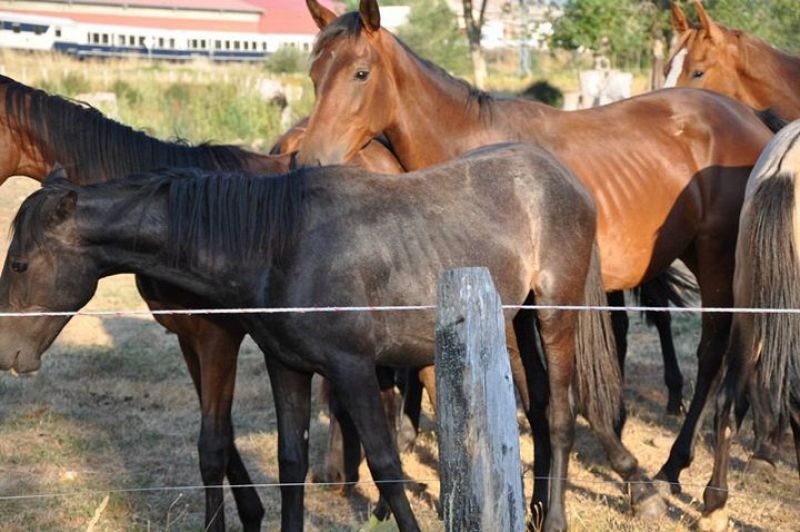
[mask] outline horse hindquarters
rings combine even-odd
[[[711,480],[704,494],[705,512],[710,518],[724,507],[727,499],[727,472],[730,442],[733,435],[729,425],[731,408],[747,390],[753,411],[757,442],[779,437],[786,422],[794,418],[799,393],[791,385],[800,381],[800,321],[795,314],[736,314],[726,359],[728,364],[724,385],[717,400],[715,465]],[[800,269],[797,243],[800,237],[796,232],[795,178],[789,172],[769,177],[758,183],[745,207],[737,251],[737,265],[735,289],[737,307],[796,309],[800,307]],[[737,417],[745,413],[740,408]],[[737,419],[736,428],[742,419]]]

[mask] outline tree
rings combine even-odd
[[[467,41],[463,32],[459,29],[457,17],[450,9],[444,0],[416,0],[411,3],[411,9],[408,20],[397,32],[399,38],[421,56],[451,72],[463,75],[469,71],[469,54]]]
[[[550,44],[555,47],[572,50],[583,48],[600,51],[606,48],[613,62],[617,64],[621,62],[638,64],[641,58],[648,54],[651,47],[654,25],[661,26],[663,18],[659,8],[652,1],[632,0],[569,0],[565,3],[562,15],[553,21],[553,33]]]
[[[464,20],[472,63],[474,76],[474,83],[479,89],[484,89],[487,76],[487,68],[486,63],[481,46],[482,34],[482,30],[485,20],[485,16],[487,4],[487,0],[479,0],[479,11],[476,19],[472,0],[462,0]]]

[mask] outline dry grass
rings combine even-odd
[[[114,318],[76,318],[45,357],[43,370],[33,378],[17,379],[2,373],[0,380],[0,496],[58,493],[64,496],[0,502],[0,528],[4,530],[82,530],[90,524],[107,494],[111,495],[95,526],[95,530],[201,530],[204,507],[202,492],[194,489],[117,493],[109,490],[143,487],[200,485],[195,446],[200,421],[194,392],[174,339],[150,319]],[[632,517],[619,487],[604,481],[616,479],[598,445],[582,423],[572,457],[571,484],[568,494],[568,516],[573,530],[692,530],[699,515],[701,494],[711,466],[708,444],[700,443],[694,465],[684,474],[685,495],[671,498],[671,514],[658,524],[645,524]],[[665,397],[655,335],[637,325],[630,343],[628,402],[631,415],[624,439],[652,475],[665,457],[680,421],[662,416]],[[784,447],[784,460],[772,482],[755,479],[741,472],[751,438],[748,427],[734,446],[730,506],[736,528],[752,530],[796,530],[800,519],[797,475],[789,441]],[[262,357],[252,343],[247,342],[240,356],[238,385],[234,413],[238,444],[256,483],[277,481],[275,417]],[[369,512],[378,495],[374,487],[362,484],[348,500],[321,486],[308,488],[306,498],[307,530],[356,530],[367,526]],[[402,457],[408,474],[418,480],[436,479],[437,454],[432,422],[427,421],[415,452]],[[129,275],[105,279],[91,305],[95,308],[143,308]],[[697,340],[697,319],[678,315],[675,320],[682,366],[687,377],[695,374],[693,350]],[[0,227],[6,227],[20,201],[37,186],[29,180],[13,179],[0,189]],[[411,497],[414,510],[425,530],[441,529],[429,500],[438,497],[438,483],[426,482],[425,497]],[[321,404],[315,404],[311,435],[313,464],[320,464],[326,418]],[[279,494],[276,488],[261,488],[260,493],[268,512],[264,528],[277,531],[279,525]],[[524,431],[522,443],[529,497],[531,445],[528,431]],[[228,523],[238,529],[232,497],[226,499]],[[362,465],[362,479],[369,476]]]

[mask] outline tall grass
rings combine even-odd
[[[181,138],[193,143],[204,142],[234,143],[268,150],[273,141],[294,121],[307,114],[313,104],[313,92],[305,74],[273,74],[262,64],[215,64],[204,61],[177,64],[129,60],[80,61],[56,54],[35,54],[15,53],[7,50],[0,52],[0,71],[22,82],[58,95],[87,101],[111,117],[160,138],[169,139]],[[283,89],[290,109],[284,111],[272,96],[275,89]],[[98,93],[113,93],[115,97],[94,98]]]

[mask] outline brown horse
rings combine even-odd
[[[67,179],[76,184],[103,182],[112,177],[166,166],[237,170],[272,174],[285,172],[289,165],[289,156],[270,157],[246,151],[237,147],[208,145],[190,146],[180,143],[164,142],[109,119],[95,110],[27,86],[5,77],[0,78],[0,184],[12,175],[23,175],[42,181],[57,162],[64,165]],[[238,349],[246,333],[234,319],[219,316],[213,317],[158,315],[156,320],[178,336],[181,349],[197,391],[201,407],[201,430],[198,444],[201,474],[206,485],[220,486],[226,476],[231,485],[252,483],[234,444],[231,415]],[[137,286],[151,309],[196,308],[206,306],[206,302],[187,292],[137,276]],[[256,491],[251,488],[233,489],[239,515],[246,530],[259,529],[264,511]],[[401,169],[389,151],[380,143],[373,143],[357,155],[360,162],[377,171],[395,173]],[[222,489],[209,488],[206,492],[206,526],[216,531],[224,528]]]
[[[727,372],[717,400],[717,412],[715,420],[715,457],[713,474],[704,494],[704,530],[726,530],[728,521],[724,506],[728,495],[727,473],[731,441],[746,412],[748,404],[752,405],[754,421],[762,434],[781,433],[788,422],[792,427],[800,472],[800,317],[791,314],[737,313],[734,317],[726,360]],[[741,217],[734,290],[736,306],[746,308],[800,309],[800,185],[800,120],[792,123],[777,135],[764,151],[749,180]],[[731,431],[730,416],[735,405],[736,420]]]
[[[392,34],[380,28],[380,16],[376,0],[362,0],[360,11],[338,17],[315,1],[306,0],[313,17],[322,31],[314,48],[311,73],[318,97],[297,160],[305,164],[334,164],[347,159],[369,139],[383,131],[404,168],[412,170],[443,161],[483,144],[507,140],[532,142],[551,150],[576,173],[593,195],[598,207],[598,236],[605,287],[610,291],[635,287],[664,270],[674,259],[681,258],[697,278],[704,306],[729,306],[732,302],[732,284],[738,217],[749,172],[772,133],[753,110],[741,103],[707,91],[676,89],[656,92],[606,106],[575,112],[562,112],[534,102],[512,99],[494,99],[417,56]],[[730,325],[730,315],[705,313],[698,355],[699,365],[696,388],[684,425],[658,477],[673,482],[677,490],[680,471],[692,462],[694,442],[711,384],[718,372]],[[536,457],[547,455],[545,433],[536,438]],[[538,404],[531,410],[542,413],[546,405]]]
[[[673,2],[672,7],[672,20],[677,39],[665,68],[667,79],[665,86],[682,86],[709,89],[739,100],[757,109],[772,109],[784,119],[793,120],[800,118],[800,57],[790,55],[771,46],[767,43],[740,30],[727,28],[713,21],[701,3],[696,1],[694,5],[698,15],[699,26],[691,25],[682,9]]]

